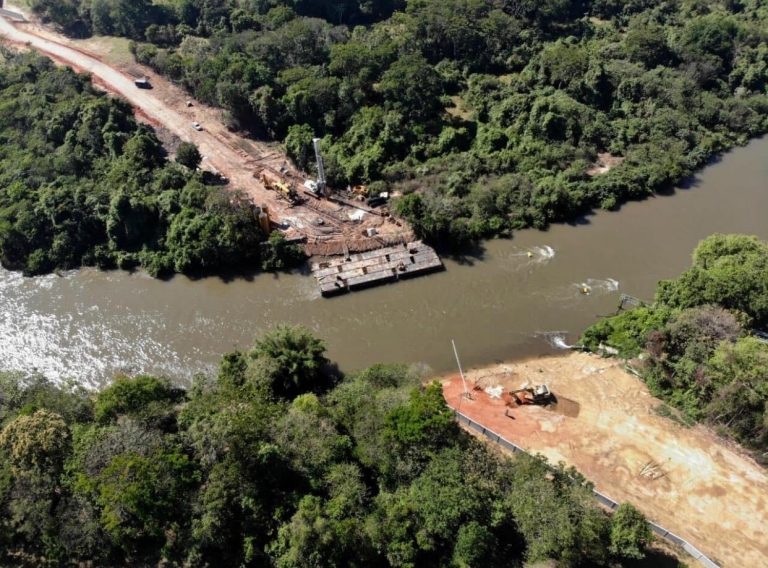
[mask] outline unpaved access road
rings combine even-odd
[[[265,189],[258,187],[252,174],[252,169],[237,166],[244,161],[243,156],[221,142],[212,133],[205,130],[200,132],[194,130],[189,119],[181,115],[154,96],[150,90],[137,89],[132,78],[104,63],[95,57],[47,38],[22,30],[0,16],[0,35],[17,44],[26,44],[58,61],[82,71],[90,73],[106,89],[123,97],[154,123],[161,124],[182,140],[195,143],[201,151],[219,171],[228,177],[238,188],[255,193],[254,197],[266,197],[271,199],[269,195],[259,196],[260,191],[266,193]]]
[[[722,440],[704,426],[688,428],[658,414],[662,402],[652,396],[641,381],[624,370],[621,362],[580,353],[563,357],[549,357],[506,363],[471,371],[466,374],[470,389],[477,385],[471,400],[461,399],[462,385],[459,377],[446,377],[442,380],[448,404],[490,429],[527,450],[541,453],[553,463],[563,462],[573,466],[595,484],[596,489],[616,501],[633,503],[650,519],[690,542],[725,568],[768,567],[768,474],[739,448]],[[510,407],[507,417],[505,401],[491,397],[483,388],[500,386],[507,390],[532,385],[546,383],[559,400],[556,408],[532,406]]]
[[[404,222],[393,222],[381,216],[363,213],[358,209],[324,199],[308,198],[305,205],[293,206],[269,189],[255,176],[263,167],[274,171],[283,168],[299,190],[306,179],[274,145],[248,139],[228,131],[220,121],[221,112],[196,102],[189,109],[185,103],[190,97],[179,88],[146,68],[136,64],[129,66],[134,75],[147,75],[156,88],[149,90],[137,88],[128,69],[118,69],[54,31],[34,22],[14,24],[0,16],[0,35],[13,44],[29,46],[60,63],[91,74],[95,83],[108,91],[124,98],[136,109],[138,117],[156,126],[162,126],[180,139],[196,144],[204,158],[203,167],[226,176],[232,187],[242,191],[258,206],[266,206],[273,221],[283,226],[288,237],[299,236],[307,238],[306,250],[309,254],[328,255],[341,254],[346,251],[361,251],[413,240],[414,234]],[[374,239],[363,235],[367,228],[375,228],[378,234]],[[204,130],[198,131],[192,127],[193,122],[200,122]]]

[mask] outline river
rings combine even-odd
[[[54,379],[74,378],[87,385],[100,385],[118,373],[154,373],[186,384],[196,372],[210,372],[223,352],[250,346],[256,336],[280,322],[306,325],[327,342],[329,356],[347,370],[379,362],[423,362],[437,372],[455,368],[451,339],[455,340],[465,367],[506,359],[552,352],[559,341],[575,342],[585,326],[616,309],[621,292],[650,300],[657,281],[677,275],[689,265],[691,252],[699,240],[714,232],[738,232],[768,237],[768,137],[731,152],[673,193],[626,205],[618,212],[598,212],[574,223],[554,226],[547,231],[520,231],[511,239],[485,242],[481,256],[446,260],[446,272],[330,299],[321,299],[313,279],[303,274],[260,275],[250,281],[209,278],[195,281],[180,276],[164,283],[141,273],[104,272],[88,269],[29,279],[12,272],[0,271],[0,369],[37,370]]]

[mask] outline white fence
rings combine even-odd
[[[720,568],[720,566],[710,559],[693,545],[659,525],[649,521],[648,523],[653,532],[657,535],[681,547],[694,558],[700,562],[707,568]],[[495,432],[476,422],[457,410],[453,409],[458,422],[466,425],[496,443],[514,452],[529,453],[522,448],[511,442]],[[618,509],[619,504],[607,496],[593,489],[594,497],[603,505],[612,510]]]

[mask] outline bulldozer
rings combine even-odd
[[[260,173],[260,179],[266,188],[276,192],[293,205],[299,204],[301,199],[293,186],[278,178],[265,170]]]
[[[509,394],[518,405],[525,405],[529,404],[542,405],[546,405],[554,401],[554,396],[549,388],[546,384],[534,385],[536,386],[518,389],[514,391],[510,391]]]

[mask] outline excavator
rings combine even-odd
[[[266,170],[263,170],[260,175],[260,179],[261,181],[267,189],[275,191],[290,203],[293,205],[299,204],[301,199],[293,186],[281,180]]]
[[[554,401],[554,396],[546,384],[534,385],[536,386],[518,389],[514,391],[510,391],[509,394],[519,406],[522,405],[532,404],[539,405],[546,405]]]

